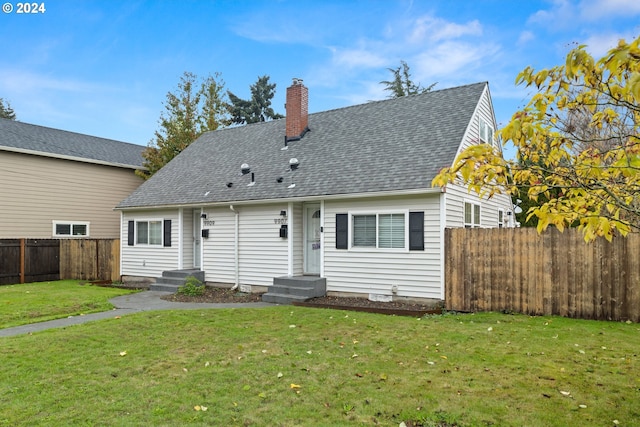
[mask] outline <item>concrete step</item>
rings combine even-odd
[[[163,271],[162,277],[171,278],[180,278],[185,279],[190,276],[196,277],[200,281],[204,282],[204,271],[197,269],[184,269],[182,270],[173,270]]]
[[[283,295],[301,296],[302,297],[311,298],[324,295],[324,291],[319,291],[316,287],[310,286],[303,287],[299,286],[277,285],[274,284],[269,288],[268,293]]]
[[[158,284],[165,284],[170,285],[181,286],[185,284],[186,280],[185,278],[169,277],[161,277],[156,280],[157,285]]]
[[[164,283],[160,283],[156,282],[150,286],[150,290],[153,291],[160,291],[176,293],[178,289],[181,285],[168,284]]]
[[[262,295],[262,301],[265,302],[280,304],[284,304],[286,305],[290,304],[294,301],[307,301],[308,297],[292,295],[272,293],[270,292]]]

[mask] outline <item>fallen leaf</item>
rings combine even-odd
[[[127,351],[122,351],[118,354],[121,356],[125,356],[127,355]]]
[[[291,324],[290,326],[289,324],[289,328],[296,328],[296,325],[295,324]]]
[[[283,373],[282,372],[278,372],[277,377],[277,378],[281,378],[283,377]]]
[[[267,399],[265,398],[267,397],[265,392],[262,392],[258,394],[258,398],[259,397],[263,399]]]
[[[430,361],[426,362],[430,365],[434,365],[436,363],[432,361]]]
[[[448,359],[447,356],[443,355],[439,356],[443,359],[446,359],[444,360]]]
[[[205,368],[206,367],[210,366],[210,362],[208,360],[205,364]]]
[[[188,370],[187,368],[183,368],[183,370],[185,373],[189,371]]]
[[[309,354],[312,354],[312,351],[310,350],[305,353]]]
[[[264,354],[268,353],[267,352],[266,348],[265,350],[262,350],[263,355]]]
[[[560,391],[561,394],[565,396],[570,396],[571,393],[567,391]]]
[[[290,386],[291,389],[297,389],[301,388],[301,385],[296,385],[298,384],[291,383]]]
[[[489,332],[493,330],[493,329],[494,328],[490,327],[486,329],[489,331]]]
[[[357,358],[358,356],[358,355],[354,353],[351,357],[352,358]]]
[[[196,405],[195,407],[194,405],[194,410],[198,411],[202,410],[201,409],[200,405]]]
[[[361,378],[363,377],[363,374],[357,373],[356,372],[355,376]]]
[[[380,374],[379,379],[382,381],[386,381],[388,378],[386,374],[385,373],[381,373],[383,374]]]
[[[578,408],[585,409],[588,407],[586,405],[582,404],[578,406],[580,407]]]
[[[113,318],[117,319],[121,319],[121,316],[116,316]]]
[[[360,341],[357,340],[353,340],[353,344],[356,344]]]

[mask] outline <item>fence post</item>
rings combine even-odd
[[[25,262],[26,264],[25,255],[25,238],[21,238],[20,241],[20,284],[24,284],[25,282]]]

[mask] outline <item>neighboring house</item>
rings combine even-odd
[[[298,79],[287,90],[286,119],[207,132],[117,206],[122,213],[122,272],[124,279],[160,277],[165,270],[194,268],[203,269],[206,283],[238,285],[243,290],[262,292],[271,288],[275,278],[313,276],[326,279],[326,293],[337,295],[363,295],[375,299],[406,298],[444,299],[444,227],[488,227],[509,226],[508,219],[513,217],[509,197],[499,196],[483,201],[463,187],[451,185],[444,189],[431,187],[432,178],[444,167],[450,166],[462,148],[480,141],[494,142],[495,118],[487,82],[311,114],[307,114],[308,90]]]
[[[120,238],[120,213],[114,210],[115,206],[144,181],[134,174],[136,169],[142,169],[142,146],[4,119],[0,119],[0,238],[70,238],[75,237],[98,238]]]

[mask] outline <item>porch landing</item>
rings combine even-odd
[[[281,304],[290,304],[295,301],[298,302],[305,301],[312,298],[326,295],[326,279],[315,276],[282,276],[273,279],[273,285],[269,288],[268,292],[262,295],[262,301],[267,302]]]

